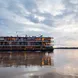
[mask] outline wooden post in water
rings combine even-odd
[[[10,56],[9,56],[11,60],[12,56],[12,52],[10,52]]]
[[[26,51],[24,51],[24,56],[26,61]]]

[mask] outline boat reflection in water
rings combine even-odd
[[[33,66],[38,66],[36,65],[40,66],[49,65],[49,66],[54,64],[52,63],[51,59],[51,56],[48,55],[50,54],[46,55],[45,52],[0,52],[0,67],[11,67],[12,66],[16,67],[21,66],[28,66],[32,65]]]

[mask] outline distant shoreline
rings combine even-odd
[[[58,48],[53,48],[56,49],[78,49],[78,47],[56,47]]]

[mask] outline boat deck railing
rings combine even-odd
[[[44,46],[42,45],[0,45],[1,46]],[[45,45],[46,47],[50,47],[52,45],[47,45],[49,46]]]
[[[48,40],[41,41],[43,40],[37,41],[9,41],[3,40],[5,41],[0,41],[1,42],[51,42]]]

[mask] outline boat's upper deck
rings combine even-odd
[[[18,37],[14,37],[10,36],[12,37],[9,36],[7,37],[0,37],[0,46],[3,46],[1,45],[6,46],[12,45],[14,46],[18,45],[16,46],[20,45],[24,45],[28,46],[33,45],[31,46],[35,45],[38,46],[42,45],[46,46],[50,46],[52,42],[53,37],[41,37],[43,36],[38,37],[34,36],[30,37],[22,37],[16,36]]]
[[[36,41],[40,41],[38,42],[43,41],[47,41],[45,42],[50,41],[51,41],[52,38],[53,40],[53,37],[38,37],[34,36],[30,37],[20,37],[16,36],[18,37],[14,37],[10,36],[12,37],[8,36],[6,37],[0,37],[0,41],[30,41],[31,42]]]

